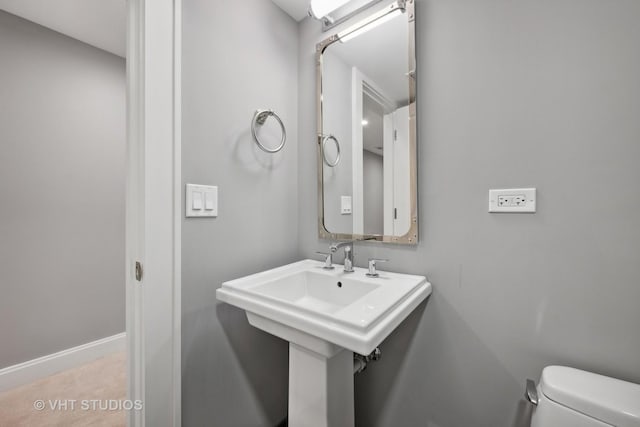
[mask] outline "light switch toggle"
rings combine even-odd
[[[201,210],[203,206],[202,201],[202,192],[198,191],[193,191],[192,196],[192,209],[195,210]]]
[[[214,210],[214,209],[216,202],[214,199],[215,196],[213,191],[205,191],[205,210],[210,211]]]

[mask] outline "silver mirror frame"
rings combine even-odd
[[[324,137],[323,132],[322,68],[323,54],[327,47],[340,40],[338,33],[330,36],[316,45],[316,76],[317,140],[317,157],[318,179],[317,183],[318,199],[318,234],[320,239],[339,240],[363,240],[410,245],[417,245],[418,239],[418,209],[417,196],[418,192],[417,173],[417,131],[416,108],[416,66],[415,43],[415,0],[397,0],[390,7],[404,7],[408,23],[408,60],[409,110],[410,187],[410,208],[411,218],[409,230],[405,235],[395,236],[372,234],[359,234],[337,233],[330,232],[325,225],[324,211],[323,170],[323,159],[322,146]],[[378,12],[364,19],[354,26],[363,26],[377,19]]]

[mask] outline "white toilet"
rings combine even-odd
[[[535,405],[532,416],[531,427],[640,427],[640,385],[576,369],[568,367],[556,366],[545,367],[537,388],[531,379],[527,381],[527,398]]]

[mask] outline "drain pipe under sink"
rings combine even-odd
[[[373,352],[367,356],[365,356],[355,353],[354,354],[353,363],[354,361],[354,367],[353,369],[354,375],[364,371],[367,367],[369,362],[371,362],[379,360],[381,356],[381,352],[379,348],[375,348]]]

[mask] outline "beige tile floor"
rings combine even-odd
[[[123,401],[126,397],[126,357],[124,352],[107,356],[85,365],[71,369],[0,394],[0,427],[27,427],[56,426],[73,427],[96,426],[105,427],[126,426],[125,412],[121,410],[92,410],[86,408],[98,404],[89,401],[94,400],[104,401],[103,407],[109,404],[108,400]],[[71,404],[67,403],[67,410],[56,406],[55,400],[75,400],[75,410],[70,408]],[[37,400],[44,400],[46,409],[36,410],[33,404]],[[121,405],[111,402],[112,407]],[[54,409],[50,408],[53,402]]]

